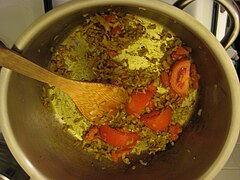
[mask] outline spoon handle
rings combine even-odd
[[[37,65],[21,56],[5,47],[1,46],[0,47],[0,66],[2,66],[12,70],[16,72],[34,79],[39,81],[47,83],[53,85],[57,87],[61,87],[63,89],[65,88],[63,87],[66,80],[66,79],[55,74]]]

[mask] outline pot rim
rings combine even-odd
[[[217,158],[206,172],[201,177],[201,179],[213,179],[222,168],[230,156],[234,148],[238,138],[240,126],[240,119],[238,115],[238,109],[240,106],[240,84],[237,75],[228,55],[225,50],[215,37],[199,22],[194,19],[193,17],[181,10],[166,3],[155,0],[150,1],[144,0],[101,0],[103,1],[95,0],[89,1],[71,1],[50,11],[42,16],[31,25],[18,39],[15,44],[18,50],[22,51],[26,47],[33,37],[37,35],[39,31],[49,24],[67,15],[87,7],[93,7],[105,5],[122,5],[139,6],[144,12],[144,8],[148,8],[160,11],[170,16],[175,18],[175,21],[180,23],[192,30],[202,41],[204,41],[209,48],[218,59],[220,64],[224,71],[229,84],[232,106],[232,119],[227,138],[221,151]],[[40,179],[47,178],[33,166],[18,144],[18,143],[14,137],[14,133],[11,128],[8,113],[7,106],[8,87],[12,71],[11,71],[2,67],[0,79],[1,84],[0,89],[0,121],[3,134],[8,145],[15,158],[23,168],[32,178]]]

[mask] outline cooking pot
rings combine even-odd
[[[98,12],[103,12],[110,8],[114,10],[138,15],[150,18],[162,24],[179,36],[193,49],[192,56],[201,76],[200,84],[201,88],[199,106],[202,110],[201,115],[193,115],[190,123],[185,129],[177,143],[166,151],[159,153],[154,156],[143,157],[148,162],[148,166],[137,165],[134,171],[127,165],[95,160],[93,156],[82,151],[80,147],[74,145],[75,141],[72,136],[63,131],[61,126],[55,118],[54,114],[44,107],[41,101],[42,88],[44,84],[3,68],[1,74],[0,100],[1,110],[1,126],[3,134],[10,149],[16,159],[26,172],[34,179],[131,179],[135,178],[142,179],[212,179],[220,170],[229,157],[234,147],[238,137],[240,122],[239,110],[240,104],[240,91],[239,82],[234,68],[225,50],[212,34],[193,18],[178,8],[159,1],[135,0],[92,0],[90,1],[73,1],[57,8],[44,15],[28,28],[15,44],[13,49],[43,67],[47,67],[51,54],[50,49],[57,44],[75,27],[83,22],[85,18]],[[233,40],[239,30],[238,16],[234,16],[237,22],[234,33],[229,35]],[[232,12],[232,1],[218,1]],[[184,5],[183,0],[179,3]]]

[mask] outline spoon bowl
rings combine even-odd
[[[2,45],[0,45],[0,65],[21,74],[40,81],[56,87],[62,90],[69,95],[74,102],[77,107],[84,116],[89,119],[100,117],[111,109],[115,109],[118,105],[126,103],[128,95],[124,88],[115,86],[108,84],[89,82],[83,82],[71,80],[57,75],[35,64],[29,60],[16,53]]]

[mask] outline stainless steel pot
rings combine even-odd
[[[55,117],[41,104],[41,88],[43,84],[3,68],[1,73],[0,102],[0,119],[2,131],[8,145],[16,159],[27,173],[34,179],[131,179],[135,178],[142,179],[211,179],[217,174],[229,157],[235,145],[239,132],[240,119],[239,115],[240,99],[240,87],[236,73],[225,50],[212,34],[193,18],[177,8],[158,1],[136,0],[118,0],[106,1],[93,0],[89,1],[74,1],[66,4],[44,15],[29,28],[18,40],[13,48],[36,63],[46,67],[50,58],[50,47],[56,44],[75,26],[84,21],[86,13],[91,14],[104,11],[110,7],[115,10],[132,13],[154,19],[167,27],[184,40],[193,50],[192,56],[201,75],[201,96],[199,105],[202,109],[202,115],[192,117],[192,122],[184,131],[181,137],[174,147],[153,157],[147,158],[148,166],[139,166],[134,170],[124,164],[114,165],[108,162],[95,161],[93,157],[85,153],[78,147],[74,146],[74,139],[63,131],[60,125],[54,121]],[[230,2],[220,0],[228,6]]]

